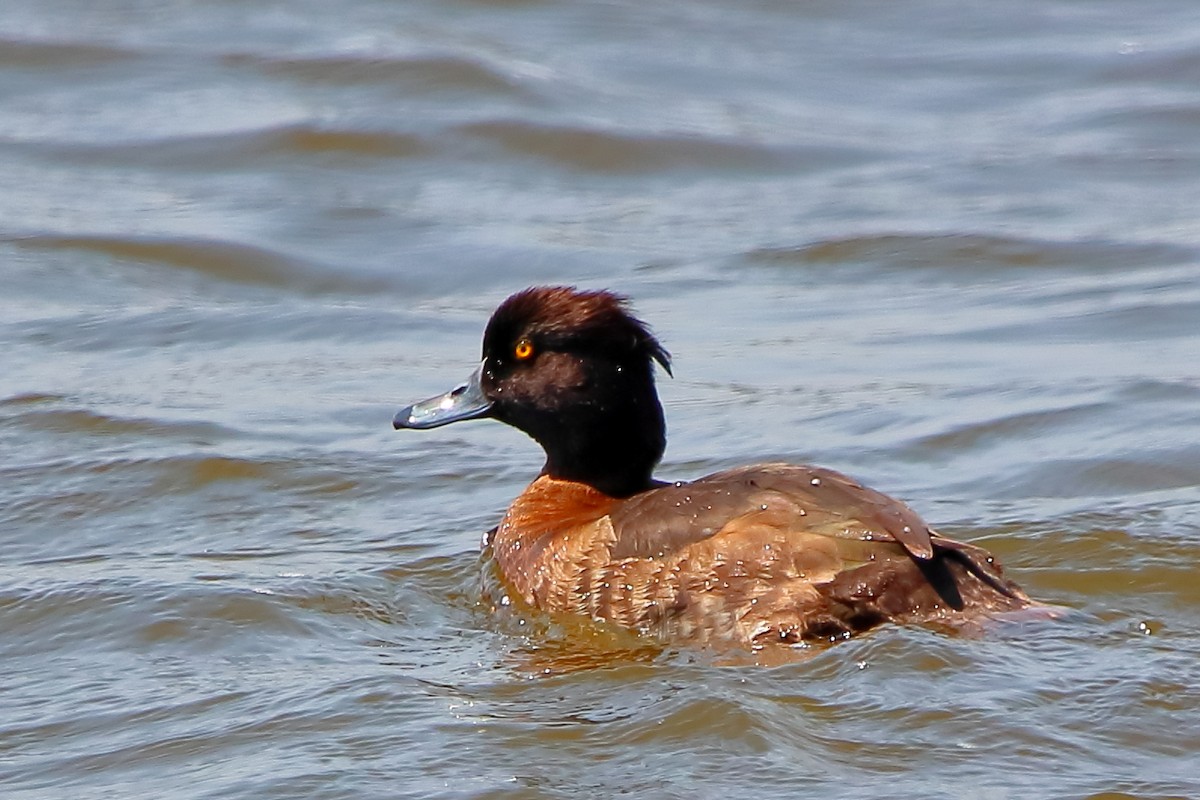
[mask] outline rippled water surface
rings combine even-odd
[[[16,1],[0,5],[0,794],[5,798],[723,798],[1200,796],[1200,17],[1193,2],[830,3],[280,0],[269,2]],[[478,539],[541,465],[537,448],[521,434],[484,421],[421,434],[389,429],[398,405],[450,387],[473,368],[486,315],[508,292],[546,281],[625,291],[675,354],[675,379],[661,381],[672,439],[660,474],[680,479],[767,457],[823,463],[905,499],[947,534],[992,548],[1031,595],[1071,609],[1062,620],[1002,627],[972,639],[919,628],[890,628],[775,664],[730,663],[687,648],[660,651],[596,630],[493,617],[481,601]]]

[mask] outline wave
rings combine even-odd
[[[757,248],[745,254],[746,261],[769,265],[848,264],[878,264],[899,268],[949,268],[978,270],[990,267],[1041,269],[1079,267],[1091,270],[1098,268],[1122,269],[1133,263],[1140,265],[1168,265],[1192,262],[1200,253],[1197,249],[1172,243],[1099,240],[1064,241],[974,233],[880,233],[826,239],[799,245]]]
[[[83,67],[94,67],[135,60],[141,57],[140,53],[115,46],[82,42],[18,39],[5,37],[0,39],[0,67],[9,68],[38,69],[77,69]]]
[[[372,55],[326,55],[306,57],[271,57],[250,53],[226,55],[222,60],[226,65],[238,68],[247,67],[268,75],[279,76],[302,83],[334,85],[343,87],[366,86],[391,86],[410,96],[414,90],[439,94],[446,91],[462,91],[521,96],[529,94],[528,90],[501,70],[475,58],[449,54],[417,55],[405,57]]]
[[[56,161],[87,165],[102,164],[171,171],[201,170],[207,172],[263,168],[263,159],[315,158],[333,161],[372,159],[412,159],[428,154],[433,148],[419,136],[395,131],[361,130],[305,122],[244,130],[99,143],[28,140],[4,143],[10,149],[17,148],[27,154],[51,158]]]
[[[660,133],[621,132],[587,127],[545,124],[514,120],[493,120],[465,124],[455,129],[457,134],[502,148],[507,153],[531,157],[574,170],[597,173],[657,173],[701,168],[707,173],[727,171],[774,171],[806,164],[826,168],[860,162],[869,158],[864,152],[850,147],[819,146],[803,147],[783,147],[756,141],[672,132]]]
[[[229,283],[290,290],[309,294],[373,292],[395,287],[396,278],[384,275],[357,275],[301,257],[254,245],[211,238],[171,236],[33,234],[6,239],[21,248],[53,250],[77,250],[108,257],[118,261],[129,261],[191,271],[209,279]]]

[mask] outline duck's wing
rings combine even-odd
[[[1024,607],[1029,600],[982,549],[938,536],[907,506],[833,471],[803,466],[769,464],[721,472],[688,484],[664,486],[617,504],[609,512],[612,539],[607,553],[620,573],[620,585],[631,591],[639,586],[634,575],[663,576],[646,581],[643,601],[626,603],[632,608],[668,608],[683,625],[693,615],[705,621],[691,626],[697,630],[727,616],[724,627],[753,642],[840,636],[887,620],[926,621]],[[614,576],[605,573],[601,585],[608,586]]]
[[[862,541],[896,542],[917,560],[926,561],[934,556],[933,533],[921,518],[902,502],[866,487],[839,472],[815,467],[786,464],[762,464],[716,473],[689,483],[667,485],[635,496],[615,506],[610,514],[616,538],[611,551],[612,558],[659,558],[735,528],[764,528]]]

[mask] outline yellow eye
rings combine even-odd
[[[534,353],[534,347],[531,341],[527,339],[521,339],[516,345],[514,349],[514,355],[517,360],[524,361],[532,357]]]

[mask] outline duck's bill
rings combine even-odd
[[[393,423],[395,429],[429,429],[458,421],[483,417],[488,415],[491,409],[491,403],[484,394],[481,384],[481,365],[466,381],[449,392],[411,405],[398,412],[394,418]]]

